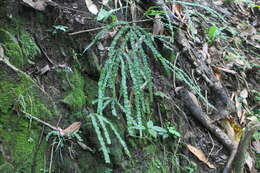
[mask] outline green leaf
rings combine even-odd
[[[147,123],[147,127],[150,128],[153,126],[153,122],[152,121],[148,121]]]
[[[256,140],[260,140],[260,132],[256,132],[253,134],[253,138]]]
[[[209,32],[208,33],[211,41],[214,41],[217,35],[218,31],[218,27],[214,26],[212,26],[209,28]]]
[[[148,129],[149,134],[153,137],[156,138],[157,138],[157,132],[156,131],[152,129]]]
[[[167,129],[166,131],[165,129],[158,126],[152,126],[151,129],[152,129],[156,131],[157,131],[157,132],[162,134],[167,133]]]
[[[108,19],[114,12],[119,10],[119,8],[117,9],[113,9],[109,11],[105,10],[106,9],[101,9],[99,13],[98,12],[97,21],[104,21]],[[112,18],[115,20],[115,17]]]
[[[181,137],[181,135],[177,130],[176,131],[174,127],[168,127],[169,134],[170,133],[174,135],[174,136]]]

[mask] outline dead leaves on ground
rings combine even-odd
[[[205,163],[209,168],[216,169],[216,167],[208,161],[208,159],[203,152],[199,149],[191,145],[187,145],[187,147],[189,150],[190,151],[201,161]]]

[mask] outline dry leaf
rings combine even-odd
[[[81,122],[75,122],[70,125],[70,126],[63,130],[61,129],[60,131],[62,136],[67,136],[72,133],[78,132],[79,128],[80,130]]]
[[[215,75],[217,79],[217,80],[221,80],[221,74],[218,70],[217,72],[216,70]]]
[[[181,5],[176,3],[172,3],[172,12],[176,14],[179,20],[183,22],[184,20],[182,9]]]
[[[0,59],[3,59],[4,57],[4,50],[2,46],[0,44]]]
[[[231,74],[236,74],[237,72],[233,70],[227,69],[229,68],[216,67],[217,69]]]
[[[23,0],[24,3],[33,8],[40,11],[44,11],[47,5],[49,5],[46,3],[52,0]]]
[[[225,119],[221,122],[224,122],[220,124],[224,126],[223,127],[225,130],[227,134],[230,138],[231,139],[234,141],[235,141],[235,132],[231,125],[230,124],[228,120],[229,119]]]
[[[97,6],[91,1],[93,0],[85,0],[86,5],[88,9],[92,14],[97,15],[99,11],[98,10]]]
[[[243,130],[237,122],[233,120],[229,119],[228,120],[235,133],[235,141],[238,142],[239,142],[241,137],[243,133]]]
[[[187,145],[187,148],[200,160],[206,164],[208,164],[206,165],[210,168],[215,169],[217,168],[212,164],[209,162],[208,163],[208,159],[202,151],[191,145]]]

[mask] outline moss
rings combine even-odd
[[[21,98],[22,96],[22,102],[25,107],[25,111],[35,116],[40,117],[49,117],[53,114],[52,113],[49,108],[44,102],[41,98],[41,96],[36,92],[39,92],[28,79],[21,77],[19,82],[16,82],[17,79],[11,79],[7,77],[2,80],[4,81],[0,80],[0,112],[5,113],[9,112],[13,107],[13,105],[17,104],[21,104],[21,101],[17,102],[19,97]]]
[[[259,170],[260,170],[260,154],[258,152],[256,155],[256,163],[255,167]]]
[[[20,118],[16,115],[14,115],[10,112],[7,114],[1,116],[0,122],[5,124],[0,129],[0,135],[3,141],[3,145],[4,153],[7,153],[5,157],[9,158],[14,168],[15,172],[24,173],[31,172],[31,168],[34,162],[35,163],[37,172],[43,167],[44,159],[44,152],[46,144],[43,145],[37,150],[38,154],[34,159],[35,149],[35,145],[37,145],[38,134],[33,131],[29,127],[29,121]],[[33,161],[35,158],[35,162]]]
[[[83,78],[80,73],[76,70],[75,69],[73,73],[67,73],[67,78],[70,85],[70,89],[65,97],[62,101],[62,102],[66,104],[71,108],[74,113],[82,110],[86,102],[86,100],[84,92],[84,85],[85,83]]]
[[[158,159],[153,159],[152,162],[151,161],[146,172],[147,173],[165,173],[169,172],[167,170],[163,165],[162,162]]]
[[[19,38],[19,42],[20,44],[25,57],[30,58],[32,58],[40,54],[40,49],[39,49],[31,35],[28,32],[24,31],[20,31]]]
[[[10,42],[18,43],[17,39],[9,32],[6,30],[0,28],[0,41],[1,43]]]
[[[0,166],[0,172],[3,173],[13,173],[14,172],[14,168],[13,165],[7,162],[1,165]]]
[[[86,103],[89,105],[87,106],[91,106],[94,99],[95,100],[98,96],[98,82],[91,79],[87,77],[85,79],[86,83],[85,87]]]
[[[19,68],[21,68],[28,63],[28,58],[32,59],[34,57],[40,54],[40,50],[32,37],[29,33],[22,29],[6,29],[0,28],[0,42],[3,46],[5,53],[5,54],[9,59],[12,64]],[[18,41],[16,38],[17,36],[19,39]]]
[[[19,97],[24,99],[22,103],[25,107],[26,111],[30,113],[35,116],[43,118],[50,117],[52,114],[47,104],[38,93],[40,93],[33,85],[31,81],[25,77],[17,76],[19,75],[6,74],[7,76],[1,73],[3,78],[0,78],[0,125],[0,138],[3,146],[4,154],[1,158],[1,162],[8,160],[14,167],[15,172],[24,173],[31,172],[32,165],[36,165],[35,169],[37,173],[40,172],[40,168],[43,168],[44,158],[44,152],[47,145],[43,139],[43,143],[45,144],[35,151],[35,147],[38,143],[38,136],[39,134],[37,128],[33,129],[35,123],[31,124],[28,120],[23,117],[19,116],[13,111],[15,105],[20,104],[20,102],[17,102]],[[35,152],[39,153],[35,156]],[[1,71],[4,69],[0,69],[0,73]],[[20,107],[15,107],[17,109]]]
[[[12,64],[17,67],[20,68],[26,64],[27,63],[26,58],[24,58],[22,51],[22,50],[18,44],[13,42],[6,42],[3,47],[4,47],[5,52],[5,56],[7,56]]]

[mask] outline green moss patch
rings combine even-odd
[[[40,54],[40,50],[36,44],[32,36],[27,32],[21,29],[16,29],[18,30],[12,29],[6,29],[0,28],[0,44],[3,46],[4,50],[5,56],[9,58],[10,62],[14,65],[19,68],[21,68],[29,62],[28,58],[32,60],[34,57]]]
[[[80,73],[76,70],[75,69],[73,73],[67,73],[67,78],[71,89],[69,90],[67,94],[62,101],[64,103],[70,107],[70,108],[73,112],[77,112],[82,110],[86,102],[86,100],[84,92],[84,87],[85,83],[83,78]]]

